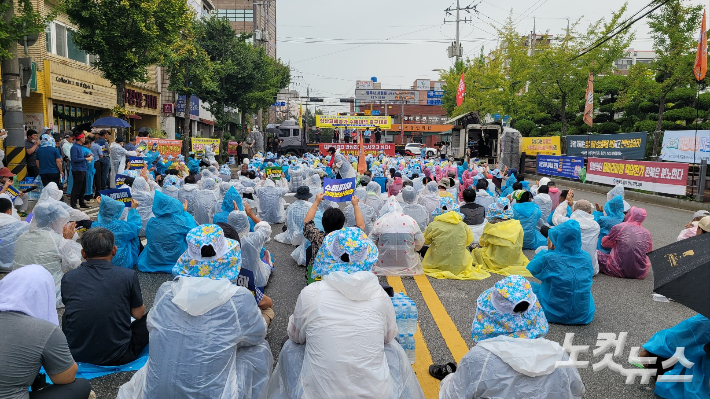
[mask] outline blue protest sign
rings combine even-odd
[[[341,179],[334,179],[324,178],[324,199],[336,202],[346,202],[351,200],[355,187],[355,178]]]
[[[11,185],[7,187],[5,193],[9,196],[11,201],[14,202],[15,199],[20,195],[20,191],[13,186]]]
[[[579,179],[579,174],[585,164],[584,157],[558,156],[537,155],[537,172],[541,174],[564,177],[572,179]]]
[[[129,165],[128,169],[131,170],[139,170],[144,168],[145,167],[145,163],[144,158],[140,157],[135,157],[131,156],[130,158],[129,156]]]
[[[115,183],[116,187],[119,187],[125,185],[125,180],[127,176],[125,175],[120,174],[116,174],[115,179]]]
[[[121,189],[111,189],[103,190],[99,191],[99,194],[109,197],[113,199],[124,203],[125,207],[131,207],[132,197],[131,192],[129,188],[123,188]]]

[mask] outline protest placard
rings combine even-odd
[[[355,187],[355,178],[341,179],[332,179],[326,178],[324,181],[324,199],[336,202],[346,202],[351,200]]]
[[[279,180],[281,179],[282,169],[281,167],[268,167],[265,169],[267,178],[269,178],[273,180]]]
[[[123,188],[119,189],[110,189],[98,191],[100,195],[107,196],[111,198],[124,203],[125,207],[130,207],[132,200],[131,192],[129,188]]]
[[[120,174],[116,174],[115,179],[115,186],[118,187],[125,185],[125,181],[127,176],[125,175]]]
[[[13,186],[11,185],[6,188],[5,193],[9,196],[11,201],[14,202],[15,199],[20,195],[20,191]]]
[[[133,157],[129,157],[129,162],[128,169],[131,170],[139,170],[144,168],[145,166],[145,162],[144,158],[140,157],[135,157],[131,156]]]

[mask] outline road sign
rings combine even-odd
[[[427,101],[427,105],[443,105],[443,103],[442,99],[428,99]]]
[[[372,116],[379,116],[381,115],[381,111],[377,110],[372,110],[371,113]]]
[[[285,101],[277,102],[279,101],[275,102],[272,106],[285,106],[286,104],[286,102]]]
[[[497,121],[500,119],[500,115],[501,114],[497,113],[494,116],[494,120]]]
[[[372,111],[370,110],[364,110],[364,115],[366,116],[370,116]]]

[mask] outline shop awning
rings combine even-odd
[[[130,119],[139,119],[137,120],[143,119],[139,116],[134,114],[127,114],[126,116]]]
[[[201,117],[200,122],[208,125],[214,125],[214,121],[203,119]]]
[[[446,130],[448,131],[440,132],[426,132],[422,135],[427,136],[437,135],[442,136],[447,136],[452,134],[452,130]]]

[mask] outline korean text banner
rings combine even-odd
[[[319,143],[319,151],[321,155],[326,156],[328,155],[328,149],[332,147],[344,154],[357,156],[359,153],[360,144],[332,143]],[[391,143],[365,143],[363,146],[365,155],[370,154],[374,156],[380,155],[379,154],[382,150],[386,156],[395,156],[395,146]]]
[[[537,172],[541,174],[564,177],[572,179],[579,179],[579,174],[584,166],[585,162],[585,159],[581,157],[553,156],[541,155],[537,155]]]
[[[333,201],[334,202],[346,202],[351,200],[355,187],[355,178],[341,179],[334,179],[324,178],[324,199]]]
[[[678,195],[685,195],[688,175],[689,165],[684,163],[656,162],[634,161],[611,159],[589,158],[588,163],[586,180],[611,185],[621,184],[626,187],[648,191]]]
[[[182,150],[182,140],[159,139],[155,138],[140,138],[138,145],[145,144],[145,148],[148,150],[152,149],[153,144],[157,144],[157,148],[158,152],[166,158],[170,155],[176,157],[181,154]]]
[[[279,180],[281,179],[282,169],[281,167],[267,167],[265,170],[266,173],[266,177],[271,179],[274,180]]]
[[[316,126],[320,128],[347,127],[365,128],[366,127],[379,127],[383,129],[391,129],[391,116],[328,116],[318,115],[316,118]]]
[[[237,155],[237,153],[238,141],[228,141],[228,152],[227,150],[228,155]]]
[[[528,155],[561,155],[560,140],[560,136],[554,136],[550,137],[523,137],[523,147],[522,151]]]
[[[645,156],[647,133],[645,132],[629,133],[602,135],[583,135],[567,136],[567,155],[572,156],[607,158],[614,158],[618,159],[622,158],[639,160],[643,160]]]
[[[125,175],[120,174],[116,174],[115,179],[115,186],[118,187],[125,185],[125,181],[127,176]]]
[[[205,146],[209,145],[212,147],[212,151],[217,155],[219,155],[220,139],[202,138],[195,138],[191,138],[192,142],[192,152],[199,152],[197,151],[204,152],[205,150]]]
[[[694,130],[690,131],[665,131],[663,139],[661,154],[661,159],[665,161],[670,161],[692,163],[700,163],[703,159],[710,162],[710,130],[699,130],[697,131]]]
[[[130,207],[132,200],[131,192],[129,188],[124,188],[120,189],[113,189],[101,190],[98,194],[107,196],[113,199],[124,203],[125,207]]]
[[[135,157],[131,156],[130,158],[129,156],[129,164],[128,169],[131,170],[138,170],[142,169],[146,166],[144,158],[140,157]]]

